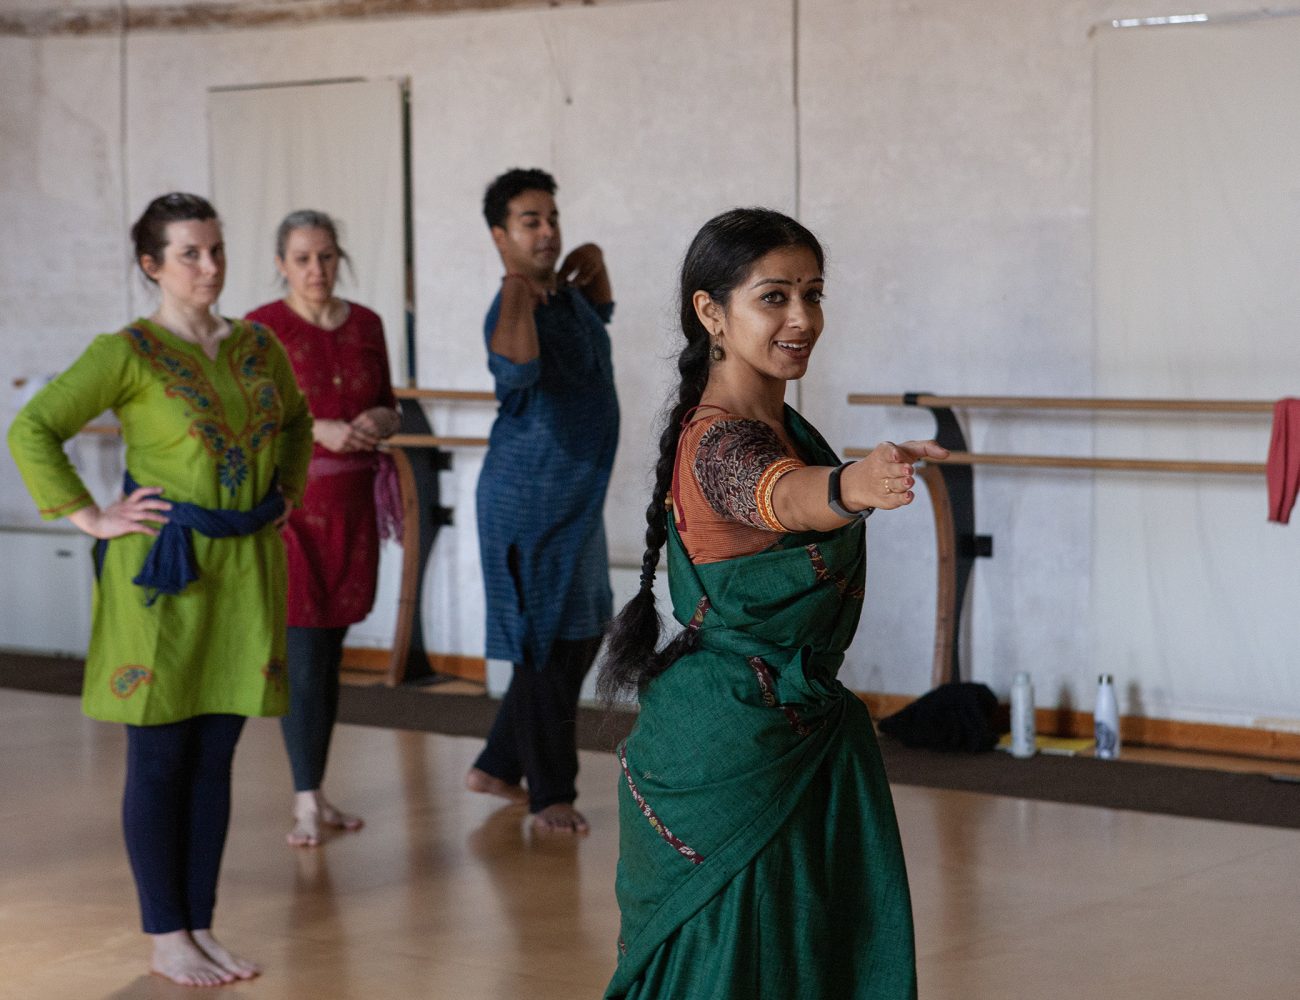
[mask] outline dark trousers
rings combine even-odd
[[[576,742],[576,714],[582,683],[600,648],[601,637],[578,640],[556,640],[547,663],[539,670],[530,663],[517,664],[485,746],[474,766],[511,785],[527,780],[531,812],[538,812],[552,804],[573,802],[577,795],[575,782],[578,769]]]
[[[281,720],[282,734],[290,762],[296,792],[314,791],[321,787],[326,767],[332,732],[337,717],[340,683],[339,674],[347,626],[340,628],[288,627],[286,653],[290,698],[290,711]]]
[[[212,714],[157,726],[127,726],[127,772],[122,812],[125,840],[139,898],[144,932],[151,934],[210,929],[220,866],[229,821],[231,766],[235,747],[245,721],[243,716]]]

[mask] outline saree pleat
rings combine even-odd
[[[911,1000],[916,994],[914,947],[906,872],[890,793],[866,708],[834,678],[860,617],[865,566],[864,529],[857,523],[836,532],[790,535],[760,554],[696,566],[691,563],[674,528],[668,533],[669,576],[676,618],[698,633],[699,648],[676,662],[643,690],[638,725],[620,748],[620,855],[617,890],[622,917],[619,965],[605,995],[610,1000],[754,1000],[764,998]],[[786,423],[803,452],[822,465],[835,459],[819,436],[789,409]]]

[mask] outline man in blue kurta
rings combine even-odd
[[[579,693],[613,611],[602,510],[617,443],[619,417],[607,328],[613,309],[612,289],[599,246],[589,243],[574,249],[560,264],[561,240],[554,179],[544,171],[513,169],[494,180],[484,196],[484,213],[504,268],[503,282],[484,321],[489,363],[499,404],[477,490],[477,512],[487,611],[486,657],[511,661],[515,670],[485,748],[466,777],[466,787],[528,804],[536,826],[583,833],[588,823],[575,809],[577,762],[575,723]]]

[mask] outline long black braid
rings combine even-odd
[[[820,267],[824,264],[823,250],[813,234],[793,219],[767,208],[742,208],[729,211],[707,222],[693,239],[683,261],[679,291],[681,328],[687,342],[676,359],[680,378],[676,400],[667,413],[660,437],[654,488],[645,513],[647,525],[640,588],[609,626],[608,642],[596,685],[599,697],[608,704],[624,694],[637,691],[694,647],[699,632],[684,630],[662,649],[658,649],[663,623],[655,605],[653,586],[661,551],[667,539],[670,512],[666,504],[671,487],[681,423],[691,409],[698,405],[708,381],[710,361],[710,333],[700,321],[694,306],[694,293],[703,290],[725,310],[731,295],[761,258],[776,250],[802,246],[812,251]]]

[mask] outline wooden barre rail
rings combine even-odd
[[[462,437],[398,433],[384,440],[385,445],[392,448],[412,447],[431,448],[463,448],[486,447],[489,439],[481,437]]]
[[[432,400],[470,402],[496,402],[496,396],[492,391],[445,389],[432,389],[408,387],[406,388],[394,388],[394,395],[399,399]]]
[[[1219,461],[1141,459],[1092,457],[997,454],[953,451],[947,459],[925,461],[938,465],[988,465],[992,466],[1163,472],[1264,475],[1267,467],[1262,463]],[[861,458],[870,454],[870,450],[863,448],[848,448],[843,452],[847,458]]]
[[[974,408],[1060,410],[1233,413],[1272,413],[1275,402],[1254,400],[1216,400],[1056,397],[980,396],[914,394],[885,395],[884,394],[848,394],[849,405],[917,406],[925,408]]]
[[[451,402],[496,402],[495,394],[490,391],[405,387],[395,387],[393,391],[396,399],[433,400]],[[487,445],[487,438],[471,437],[440,437],[428,435],[397,434],[386,440],[389,445],[400,447],[482,447]],[[113,425],[86,425],[79,433],[95,435],[120,435],[120,428]],[[25,384],[26,379],[14,379],[14,386]]]
[[[492,391],[407,387],[393,389],[402,413],[402,428],[385,442],[397,470],[404,513],[401,574],[397,612],[386,680],[389,687],[430,676],[420,611],[422,606],[426,571],[436,535],[442,526],[451,524],[452,510],[440,505],[439,472],[451,468],[451,448],[487,448],[487,437],[436,435],[423,404],[430,402],[457,403],[497,403]]]
[[[973,467],[978,465],[1017,468],[1078,469],[1265,476],[1266,465],[1253,462],[971,453],[954,408],[982,409],[1152,413],[1231,414],[1271,415],[1276,403],[1264,400],[1219,400],[946,395],[911,392],[895,394],[848,394],[849,405],[920,407],[929,411],[936,421],[935,439],[951,452],[947,460],[918,462],[915,475],[926,483],[936,529],[937,594],[932,684],[961,679],[958,644],[965,593],[976,558],[993,555],[993,538],[975,532]],[[866,448],[847,448],[844,453],[847,458],[861,458],[870,453]]]
[[[468,448],[487,447],[488,439],[484,437],[464,437],[397,433],[384,440],[384,446],[392,448],[410,447],[431,448]],[[81,434],[104,436],[118,436],[121,432],[120,427],[104,425],[88,425],[81,430]]]
[[[427,676],[429,671],[419,614],[425,574],[434,539],[441,525],[450,522],[450,511],[438,504],[437,472],[450,466],[450,455],[440,454],[445,450],[464,448],[485,448],[489,443],[486,437],[435,435],[421,404],[430,401],[461,403],[496,403],[495,394],[489,391],[404,387],[395,389],[405,430],[386,438],[384,445],[396,464],[404,516],[401,577],[394,633],[387,673],[388,686],[397,686],[410,676]],[[121,427],[94,423],[83,428],[81,433],[100,437],[121,436]]]

